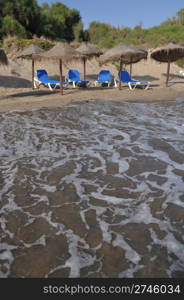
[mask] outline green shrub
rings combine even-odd
[[[5,16],[2,21],[2,34],[6,36],[9,35],[15,35],[21,38],[27,38],[28,36],[28,35],[24,27],[16,20],[10,16]]]

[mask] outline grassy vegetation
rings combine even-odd
[[[91,22],[89,29],[90,40],[94,43],[102,47],[106,48],[110,48],[115,45],[121,42],[137,45],[144,47],[155,47],[163,45],[172,42],[182,43],[184,40],[184,25],[164,25],[153,27],[149,29],[144,29],[137,25],[133,30],[127,27],[120,29],[115,28],[110,25],[103,23],[95,22]]]

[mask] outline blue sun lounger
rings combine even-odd
[[[52,92],[56,87],[60,85],[60,81],[56,80],[54,80],[50,79],[46,70],[42,69],[36,71],[36,75],[34,79],[34,87],[36,88],[40,88],[38,87],[42,84],[49,87],[49,88]],[[62,82],[63,86],[67,86],[69,84],[66,82]]]
[[[85,87],[89,85],[89,81],[87,80],[81,80],[80,77],[80,72],[78,70],[70,69],[68,72],[68,78],[67,76],[68,83],[72,83],[73,84],[73,88],[76,88],[76,85],[80,86]]]
[[[122,83],[127,83],[130,90],[132,90],[136,88],[138,86],[140,86],[144,88],[144,89],[148,89],[150,85],[150,82],[146,81],[140,81],[132,79],[128,71],[124,70],[122,72],[121,70],[121,74],[119,70],[118,75],[118,80],[116,81],[120,81],[120,79]]]
[[[111,78],[112,80],[111,74],[109,70],[101,70],[98,75],[98,79],[94,82],[94,84],[96,87],[98,83],[103,84],[103,83],[107,83],[109,88],[111,82]]]

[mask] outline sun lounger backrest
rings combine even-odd
[[[68,79],[71,81],[80,81],[80,74],[78,70],[69,70],[68,73]]]
[[[119,70],[118,74],[119,80],[121,77],[121,81],[124,82],[130,82],[131,80],[130,73],[129,75],[128,71],[124,70],[125,71],[121,71],[121,74]]]
[[[36,71],[37,75],[38,80],[39,79],[44,79],[42,78],[47,79],[48,79],[48,74],[46,70],[42,69]]]
[[[99,72],[98,79],[99,80],[105,82],[110,80],[110,71],[108,70],[102,70]]]

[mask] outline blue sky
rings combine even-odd
[[[61,2],[71,8],[79,9],[85,29],[87,29],[91,21],[96,21],[108,23],[113,25],[122,27],[126,26],[132,28],[141,23],[143,28],[147,28],[152,27],[158,25],[167,19],[173,17],[180,9],[184,8],[184,0],[125,0],[127,1],[121,0],[64,0],[60,1],[52,0],[38,0],[39,5],[45,2],[50,4],[56,2]]]

